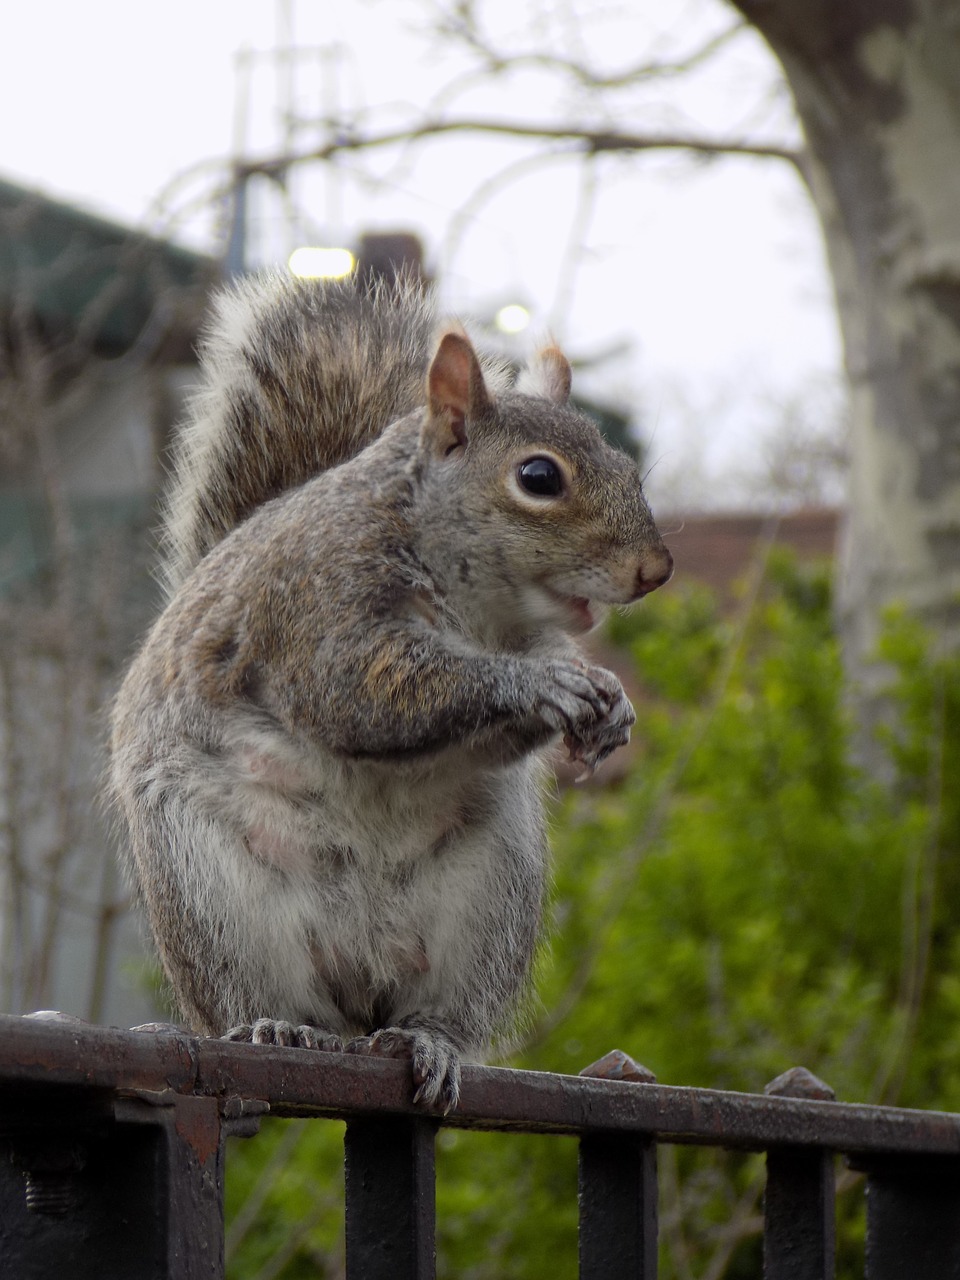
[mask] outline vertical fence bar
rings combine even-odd
[[[345,1134],[346,1230],[346,1280],[432,1280],[435,1275],[435,1147],[436,1121],[416,1118],[387,1116],[348,1121]]]
[[[172,1280],[218,1280],[224,1273],[224,1214],[225,1148],[223,1127],[217,1098],[178,1096],[174,1105],[164,1109],[163,1142],[159,1155],[158,1179],[165,1190],[165,1244],[168,1272]]]
[[[579,1201],[580,1223],[579,1242],[580,1280],[657,1280],[657,1194],[656,1149],[653,1142],[631,1135],[588,1135],[581,1139],[579,1158]]]
[[[833,1154],[816,1149],[794,1148],[776,1148],[768,1151],[766,1188],[764,1206],[764,1236],[763,1251],[765,1280],[832,1280],[835,1268],[835,1179]]]
[[[851,1160],[853,1166],[867,1171],[867,1215],[866,1280],[948,1280],[960,1276],[960,1157],[903,1157],[880,1160]]]

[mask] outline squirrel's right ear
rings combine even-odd
[[[520,375],[517,381],[515,389],[518,393],[537,396],[558,404],[566,404],[570,395],[572,379],[571,365],[555,343],[538,351]]]
[[[442,456],[467,443],[467,422],[492,411],[492,403],[484,381],[480,365],[469,339],[462,332],[448,331],[443,335],[427,374],[427,397],[428,411],[420,437],[437,453]]]

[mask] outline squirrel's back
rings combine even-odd
[[[419,282],[409,281],[364,287],[347,282],[310,281],[275,272],[241,280],[218,294],[200,349],[203,382],[177,442],[164,522],[166,584],[170,594],[217,543],[263,503],[355,455],[380,434],[386,425],[424,403],[424,376],[430,360],[436,321],[432,302]]]

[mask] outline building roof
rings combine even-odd
[[[166,337],[183,327],[195,329],[196,305],[183,305],[188,296],[197,301],[219,274],[218,265],[212,258],[86,212],[16,184],[0,181],[0,315],[6,318],[26,308],[44,334],[82,331],[93,347],[111,355],[127,350],[158,324]]]

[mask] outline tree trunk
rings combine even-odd
[[[960,647],[960,4],[955,0],[735,0],[736,6],[761,33],[783,65],[807,139],[812,193],[822,222],[837,299],[853,403],[852,484],[838,587],[839,616],[851,671],[869,678],[869,662],[884,605],[901,600],[928,624],[944,647]]]

